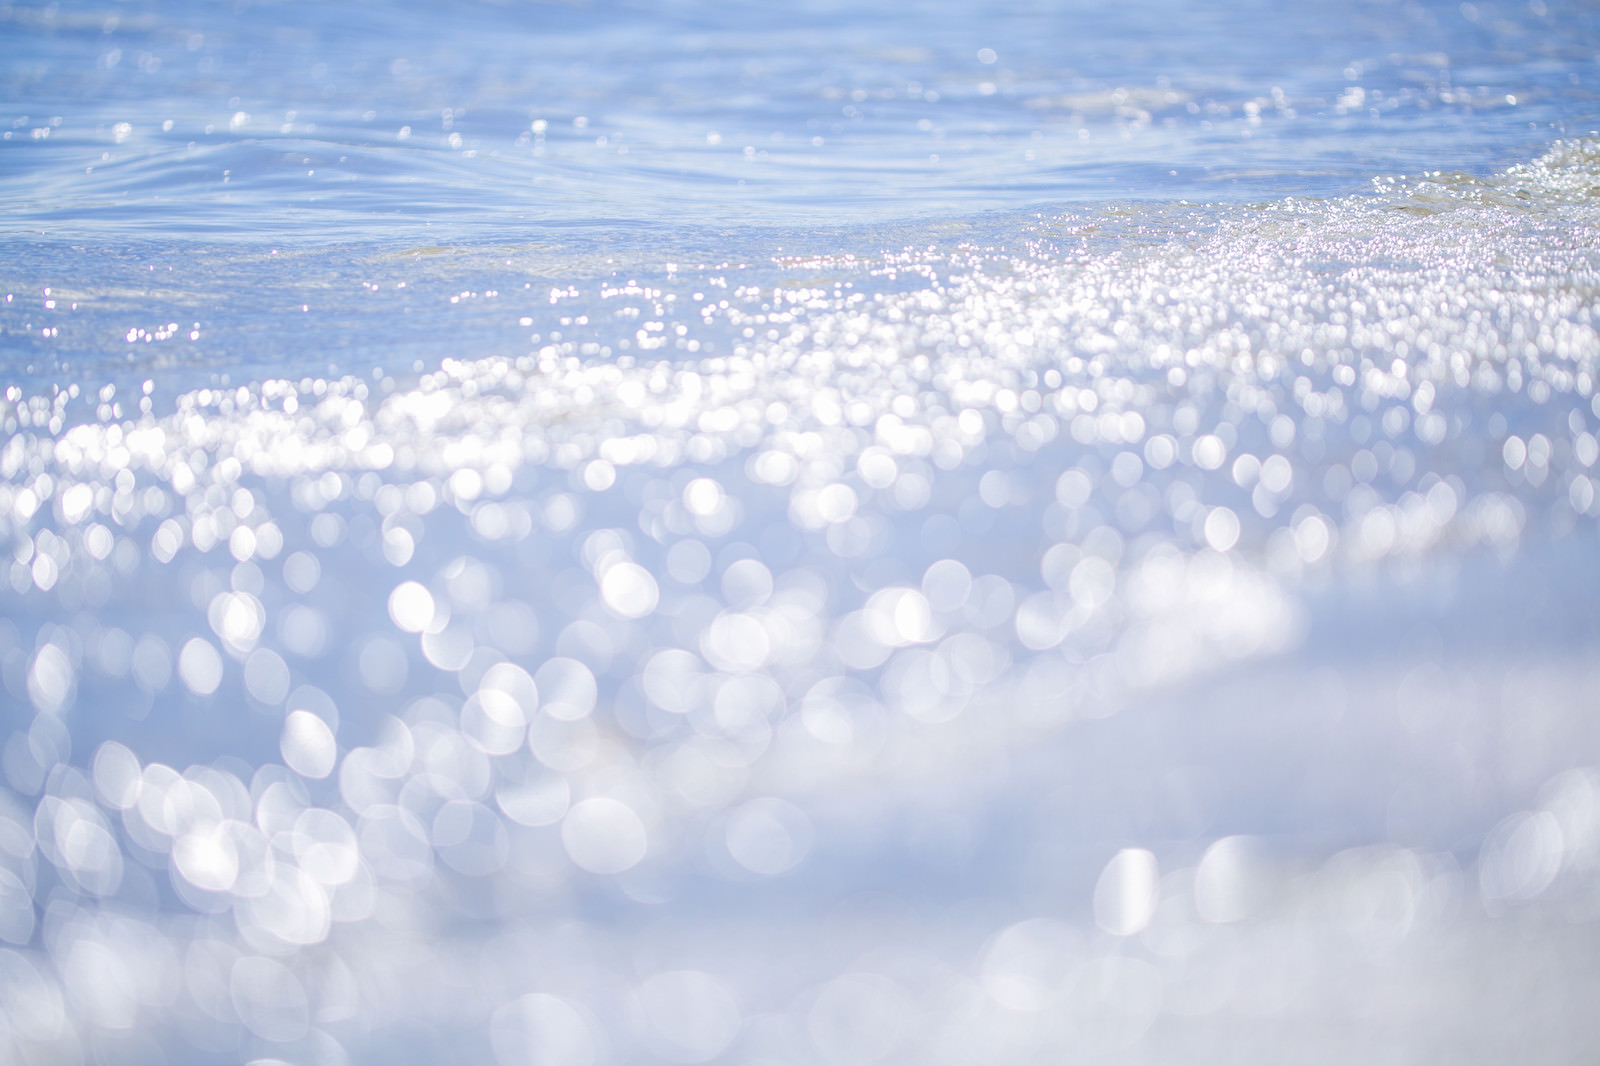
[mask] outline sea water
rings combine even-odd
[[[1093,4],[291,3],[0,6],[0,1060],[24,1063],[771,1063],[1582,1061],[1600,1047],[1600,730],[1596,730],[1600,375],[1600,13],[1583,3]]]

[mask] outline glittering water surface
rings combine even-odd
[[[0,76],[12,114],[0,171],[0,1060],[28,1063],[772,1063],[1582,1061],[1595,1055],[1600,901],[1599,410],[1600,176],[1593,7],[1532,5],[904,8],[628,6],[0,8]]]

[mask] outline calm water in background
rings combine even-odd
[[[1571,1062],[1593,1054],[1600,855],[1600,737],[1595,733],[1600,235],[1600,10],[1537,0],[1529,5],[788,5],[61,5],[0,8],[0,545],[0,1056],[27,1062],[919,1063],[1487,1057]]]

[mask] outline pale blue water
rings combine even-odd
[[[1539,0],[1529,4],[1127,5],[216,4],[0,6],[0,1060],[33,1063],[721,1063],[1581,1061],[1594,1056],[1600,885],[1600,732],[1595,725],[1600,423],[1600,10]]]

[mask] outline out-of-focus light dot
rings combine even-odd
[[[1113,480],[1123,487],[1130,487],[1138,482],[1143,474],[1144,464],[1139,455],[1131,451],[1122,451],[1112,460],[1111,471]]]
[[[349,823],[336,812],[319,808],[307,808],[296,820],[292,834],[293,850],[302,870],[321,885],[334,886],[349,882],[356,874],[359,863],[357,838]]]
[[[616,481],[616,470],[612,463],[602,459],[592,460],[584,469],[583,478],[585,484],[591,491],[600,492],[612,487]]]
[[[509,837],[500,818],[487,807],[473,801],[455,800],[444,805],[435,816],[430,836],[443,861],[458,873],[472,877],[487,876],[503,868],[510,851]]]
[[[178,658],[178,674],[185,686],[196,696],[208,696],[215,692],[220,685],[223,674],[223,661],[215,647],[202,638],[193,637],[183,645]]]
[[[917,589],[893,587],[873,593],[863,611],[868,628],[879,642],[887,646],[902,646],[930,641],[938,635],[934,626],[929,600]]]
[[[701,477],[691,480],[684,488],[682,496],[685,507],[693,514],[700,517],[706,517],[714,514],[721,509],[726,497],[723,487],[714,479]]]
[[[543,712],[553,718],[563,721],[572,721],[586,717],[594,708],[597,696],[597,685],[594,675],[584,663],[565,657],[556,657],[545,662],[533,676]]]
[[[822,521],[829,524],[837,524],[845,522],[854,516],[858,505],[858,499],[854,489],[840,481],[824,486],[817,491],[815,499],[816,512]]]
[[[321,567],[316,556],[304,551],[297,551],[290,554],[285,560],[283,566],[283,575],[284,581],[291,591],[302,595],[310,592],[316,587],[321,575]]]
[[[235,560],[242,562],[251,559],[256,554],[257,540],[255,532],[249,526],[241,525],[234,529],[229,538],[229,551]]]
[[[484,490],[484,479],[478,470],[467,467],[456,470],[451,476],[448,483],[451,494],[457,501],[470,501],[476,499]]]
[[[1296,551],[1302,561],[1308,565],[1316,563],[1326,554],[1331,543],[1331,532],[1327,521],[1319,516],[1312,515],[1301,520],[1294,528],[1293,534]]]
[[[761,668],[771,653],[770,638],[766,630],[756,618],[744,613],[724,613],[717,616],[702,634],[701,650],[708,662],[720,669],[730,672],[752,671]]]
[[[998,1004],[1017,1011],[1041,1011],[1057,1003],[1068,989],[1084,959],[1085,951],[1081,935],[1071,927],[1059,921],[1041,918],[1028,920],[1008,927],[995,936],[984,955],[980,976],[984,989]]]
[[[235,916],[238,923],[284,944],[304,946],[325,941],[331,927],[331,911],[326,891],[303,871],[290,864],[279,863],[272,866],[266,890],[258,896],[240,899],[235,903]]]
[[[35,912],[33,898],[27,887],[17,875],[4,866],[0,866],[0,940],[15,945],[26,945],[31,940],[35,926]],[[4,979],[0,973],[0,980]]]
[[[530,827],[551,825],[561,820],[569,808],[571,793],[570,785],[564,777],[554,774],[545,774],[528,781],[503,784],[495,792],[496,803],[507,817],[518,824]]]
[[[251,1033],[263,1039],[278,1043],[287,1043],[304,1037],[309,1025],[310,1007],[305,989],[293,971],[277,960],[258,956],[242,956],[233,964],[229,980],[229,996],[239,1019]]]
[[[141,784],[141,768],[138,758],[126,747],[114,741],[105,741],[97,749],[92,766],[92,776],[97,791],[105,803],[118,810],[126,810],[136,804]]]
[[[397,627],[406,632],[421,633],[431,625],[435,614],[434,598],[427,588],[415,581],[406,581],[395,587],[388,598],[388,608],[391,619]]]
[[[1159,900],[1158,866],[1155,856],[1146,849],[1130,848],[1118,852],[1102,871],[1094,892],[1093,905],[1096,922],[1106,931],[1118,936],[1129,936],[1140,932],[1149,924]]]
[[[1561,827],[1555,816],[1548,811],[1517,813],[1499,823],[1485,839],[1479,858],[1479,888],[1485,900],[1527,900],[1535,898],[1548,889],[1561,869],[1565,847]]]
[[[964,605],[972,589],[972,575],[966,566],[958,560],[947,558],[932,563],[925,572],[921,584],[922,591],[932,609],[941,612],[955,611]]]
[[[1071,469],[1058,476],[1055,492],[1058,502],[1068,507],[1079,507],[1086,503],[1092,491],[1093,485],[1089,478],[1082,470]]]
[[[1260,483],[1271,492],[1278,494],[1286,492],[1292,483],[1293,475],[1292,465],[1284,455],[1271,455],[1261,464]]]
[[[1197,913],[1206,921],[1216,923],[1233,923],[1252,916],[1264,906],[1269,888],[1261,844],[1252,837],[1232,836],[1217,841],[1208,848],[1195,872],[1194,883],[1194,900]]]
[[[1204,522],[1204,535],[1207,545],[1214,550],[1220,552],[1227,552],[1236,545],[1239,539],[1241,528],[1238,516],[1229,508],[1220,506],[1211,509]]]
[[[60,504],[64,520],[69,524],[79,524],[93,509],[94,491],[91,485],[80,483],[71,486],[61,493]]]
[[[873,447],[865,450],[857,460],[857,470],[866,484],[875,489],[884,489],[893,484],[898,474],[898,467],[894,457],[882,448]]]
[[[742,1013],[730,990],[718,979],[701,971],[679,970],[653,975],[635,988],[629,998],[635,1025],[647,1046],[657,1055],[673,1062],[690,1064],[708,1061],[720,1055],[734,1042],[742,1027]]]
[[[291,769],[305,777],[319,779],[329,776],[335,764],[337,752],[336,742],[332,731],[322,719],[308,711],[295,710],[286,717],[280,742],[280,750],[285,763]]]
[[[1192,450],[1194,464],[1200,468],[1209,471],[1218,469],[1227,458],[1227,448],[1221,438],[1211,433],[1195,439]]]
[[[1231,476],[1235,484],[1242,488],[1250,488],[1260,476],[1261,462],[1257,457],[1248,453],[1237,456],[1231,468]]]
[[[1068,588],[1075,602],[1091,609],[1100,607],[1110,600],[1116,586],[1116,571],[1108,561],[1095,556],[1080,560],[1073,568],[1068,579]]]
[[[232,887],[239,874],[239,857],[235,846],[221,825],[214,825],[186,833],[173,842],[172,859],[177,870],[189,883],[207,891],[224,892]]]
[[[595,874],[616,874],[632,868],[644,858],[648,842],[645,826],[635,811],[625,803],[611,797],[594,797],[575,804],[568,812],[562,823],[562,841],[569,858],[580,868]]]
[[[659,589],[653,576],[640,565],[630,562],[618,562],[607,567],[600,581],[601,595],[607,606],[624,618],[635,619],[645,617],[654,611],[659,602]]]
[[[494,1055],[501,1066],[592,1066],[596,1059],[596,1038],[589,1024],[567,1000],[543,993],[530,993],[496,1009],[490,1019],[490,1040]]]
[[[1176,459],[1177,452],[1175,440],[1168,434],[1158,434],[1146,440],[1143,450],[1145,461],[1152,469],[1163,470],[1170,466]]]
[[[722,578],[721,585],[724,600],[735,610],[747,610],[765,603],[772,594],[773,582],[771,571],[758,559],[740,559],[729,565]]]
[[[243,674],[246,691],[261,704],[274,705],[281,703],[287,696],[290,688],[291,678],[288,666],[281,656],[270,649],[256,648],[245,660]]]
[[[66,651],[54,642],[48,642],[39,649],[27,676],[27,687],[30,698],[37,709],[45,713],[54,713],[64,707],[72,693],[75,676],[74,667]]]
[[[797,866],[808,855],[813,839],[813,831],[810,820],[800,808],[782,799],[768,797],[752,800],[731,813],[726,824],[725,835],[728,852],[740,866],[760,876],[777,876]]]
[[[682,714],[690,711],[699,703],[702,664],[699,658],[690,652],[679,649],[664,649],[654,653],[646,663],[640,675],[640,683],[647,697],[657,706],[670,712]]]

